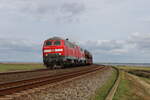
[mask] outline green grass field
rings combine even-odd
[[[34,64],[0,64],[0,72],[4,72],[13,71],[28,70],[39,69],[44,68],[46,67],[42,64],[36,64],[32,63]]]

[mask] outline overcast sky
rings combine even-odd
[[[94,57],[94,62],[112,62],[149,63],[150,61],[150,0],[0,0],[0,62],[11,62],[13,61],[18,62],[42,62],[42,44],[44,40],[50,37],[57,36],[65,38],[71,38],[69,39],[76,42],[81,46],[91,51]]]

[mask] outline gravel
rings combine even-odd
[[[92,96],[96,93],[97,89],[99,89],[109,78],[112,74],[113,69],[109,67],[109,68],[106,69],[102,71],[102,70],[88,74],[72,79],[57,83],[57,84],[52,85],[48,85],[42,86],[38,89],[37,89],[38,91],[31,92],[31,91],[21,96],[16,97],[14,96],[13,100],[87,100],[91,98],[91,96]]]

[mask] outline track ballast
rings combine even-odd
[[[83,70],[77,71],[68,72],[59,74],[52,75],[48,75],[40,77],[33,78],[21,80],[14,81],[10,82],[2,83],[0,85],[0,95],[1,97],[7,95],[8,95],[19,92],[29,89],[33,89],[32,88],[44,85],[53,83],[58,82],[69,79],[73,78],[89,73],[99,70],[101,70],[108,67],[101,66],[103,67],[98,67],[97,65],[95,66],[93,66],[89,68]]]

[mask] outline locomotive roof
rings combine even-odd
[[[75,43],[71,42],[68,40],[58,37],[53,37],[46,40],[65,40],[65,41],[70,43],[74,45],[77,45]]]
[[[64,40],[62,38],[58,37],[53,37],[51,38],[47,39],[49,40]]]

